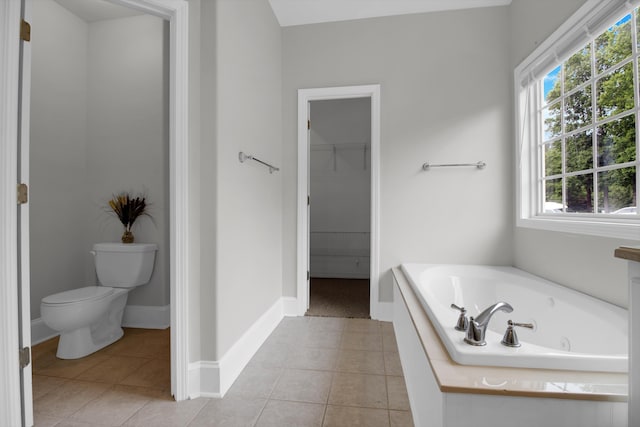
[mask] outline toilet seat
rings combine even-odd
[[[84,301],[94,300],[98,300],[114,293],[114,288],[103,286],[88,286],[58,293],[48,296],[42,299],[42,304],[53,306],[77,303]]]

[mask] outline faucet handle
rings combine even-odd
[[[455,329],[459,331],[466,331],[468,327],[469,322],[466,316],[467,312],[465,308],[452,303],[450,308],[456,309],[460,311],[460,315],[456,324]]]
[[[511,347],[520,347],[521,345],[519,341],[514,327],[523,327],[533,329],[534,325],[530,323],[516,323],[511,320],[508,320],[508,326],[506,331],[501,342],[503,345]]]

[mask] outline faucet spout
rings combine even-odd
[[[513,307],[509,304],[505,302],[498,302],[484,309],[477,317],[469,317],[469,323],[464,341],[471,345],[480,346],[486,345],[485,336],[487,327],[491,318],[496,312],[501,311],[509,313],[513,312]]]

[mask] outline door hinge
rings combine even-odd
[[[27,184],[21,183],[17,185],[17,203],[20,204],[24,204],[28,202],[28,188]]]
[[[23,19],[24,20],[21,20],[20,32],[20,36],[21,40],[29,42],[31,39],[31,27],[29,23]]]
[[[27,367],[30,363],[30,349],[29,347],[25,347],[19,350],[19,357],[20,367],[23,368]]]
[[[310,271],[307,271],[307,281],[311,280],[310,279]]]
[[[307,129],[310,129],[310,120],[308,120],[307,123]]]
[[[310,197],[308,194],[307,200],[307,204],[309,207],[310,203]]]

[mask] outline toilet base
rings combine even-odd
[[[119,340],[124,335],[124,331],[120,328],[112,334],[98,342],[94,342],[92,337],[90,327],[86,327],[70,332],[61,334],[57,349],[56,356],[61,359],[78,359],[89,355]]]
[[[116,289],[113,295],[114,299],[110,304],[108,312],[100,319],[93,324],[70,331],[66,332],[61,332],[56,355],[59,359],[78,359],[89,355],[119,340],[124,334],[121,324],[124,310],[128,295],[128,289]]]

